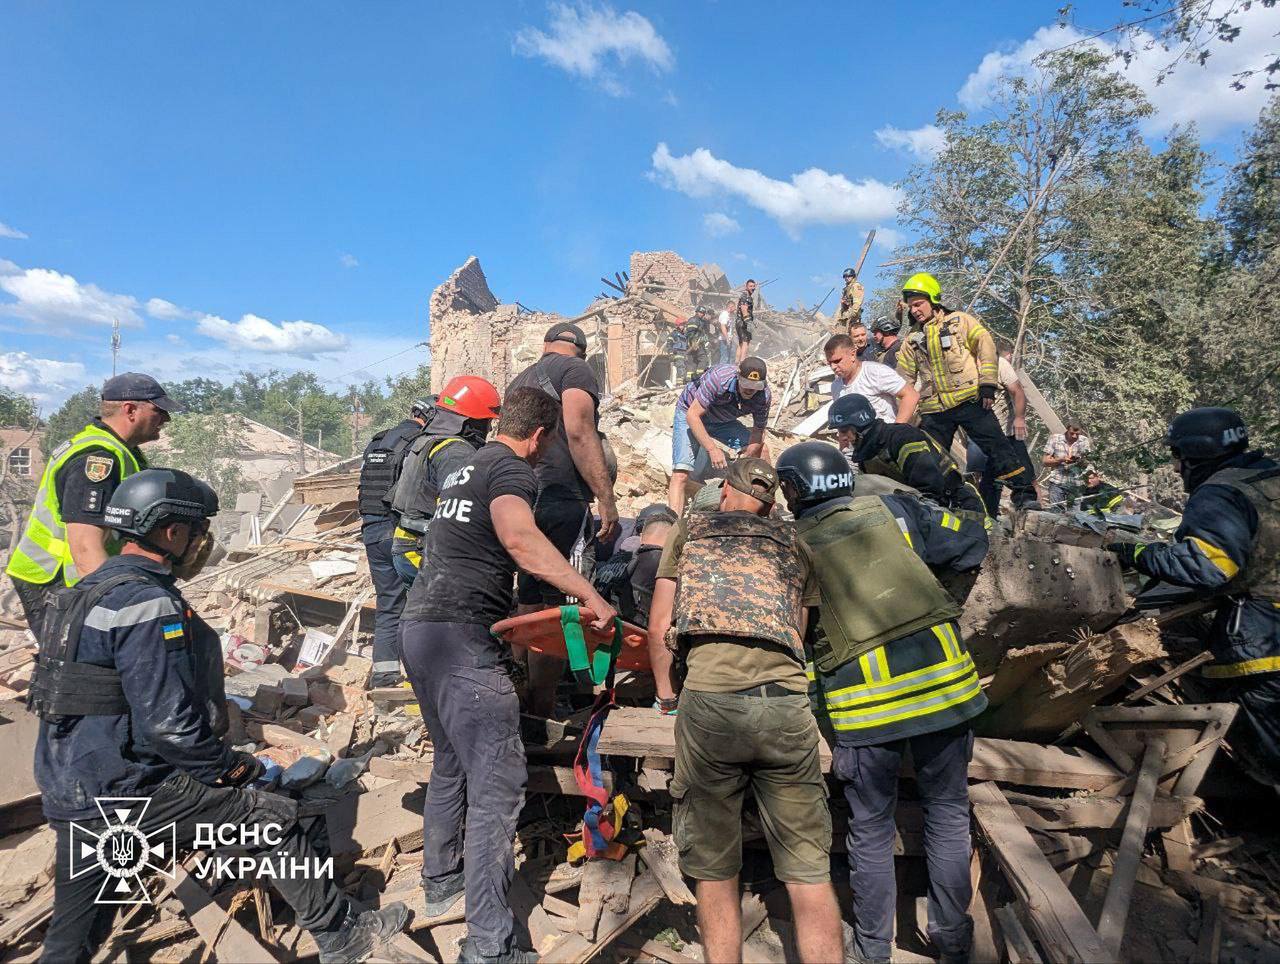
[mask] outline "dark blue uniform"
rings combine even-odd
[[[1204,676],[1221,683],[1222,696],[1240,703],[1240,716],[1251,728],[1273,781],[1280,781],[1280,600],[1228,590],[1221,596],[1206,643],[1215,661],[1204,669]],[[1257,508],[1240,490],[1212,481],[1212,477],[1192,492],[1173,542],[1149,544],[1137,551],[1134,561],[1136,570],[1171,584],[1210,593],[1221,591],[1252,564],[1259,565],[1255,555],[1261,520]],[[1223,461],[1216,469],[1247,469],[1262,472],[1280,466],[1277,462],[1256,452],[1246,452]]]

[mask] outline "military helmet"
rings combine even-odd
[[[851,429],[859,434],[863,433],[876,422],[877,416],[868,399],[862,395],[851,392],[847,392],[834,401],[828,411],[827,427],[831,429]]]
[[[1219,407],[1202,407],[1189,410],[1175,417],[1170,425],[1166,441],[1175,458],[1184,461],[1199,462],[1219,459],[1244,451],[1248,446],[1248,429],[1243,419],[1234,409]]]
[[[895,319],[886,317],[876,318],[872,325],[872,331],[884,334],[897,334],[900,330],[900,323]]]
[[[127,477],[114,491],[104,512],[104,522],[107,527],[123,534],[144,538],[161,523],[175,520],[192,522],[212,517],[219,512],[218,496],[208,484],[180,470],[155,468],[143,470]]]
[[[412,416],[417,417],[430,417],[433,413],[438,401],[438,395],[428,395],[428,396],[417,398],[413,401],[410,411]]]
[[[817,441],[798,443],[787,450],[777,460],[776,470],[782,484],[794,487],[796,504],[791,504],[792,496],[788,491],[789,506],[793,512],[836,498],[853,495],[853,473],[850,464],[836,447],[828,443]]]
[[[842,276],[845,280],[856,278],[856,273],[854,269],[850,267],[845,269]]]
[[[914,295],[927,297],[931,303],[936,306],[941,304],[941,286],[935,277],[930,274],[921,272],[913,275],[904,283],[902,291],[904,299]]]

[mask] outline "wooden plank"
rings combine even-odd
[[[570,964],[584,964],[600,953],[638,921],[657,907],[663,897],[662,889],[652,874],[647,872],[637,878],[631,892],[630,906],[625,915],[607,912],[601,915],[597,928],[595,942],[589,942],[578,933],[567,934],[551,945],[543,959]]]
[[[1135,881],[1151,814],[1151,808],[1166,750],[1166,744],[1159,738],[1149,740],[1144,753],[1141,769],[1129,809],[1122,840],[1115,859],[1097,930],[1099,935],[1118,959]]]
[[[990,782],[971,789],[974,817],[1010,885],[1026,910],[1031,928],[1041,943],[1049,960],[1069,962],[1098,962],[1112,959],[1107,948],[1060,877],[1046,859],[997,786]]]
[[[1014,906],[1010,904],[996,909],[993,914],[999,925],[1004,939],[1007,958],[1010,964],[1042,964],[1042,959],[1016,912]]]
[[[232,961],[238,964],[271,964],[277,960],[260,941],[219,906],[201,884],[189,875],[183,867],[177,866],[177,879],[174,894],[182,904],[187,917],[205,942],[208,952],[215,960]]]
[[[1222,925],[1221,902],[1216,896],[1208,896],[1202,902],[1197,947],[1196,959],[1204,964],[1219,964]]]
[[[1093,796],[1062,798],[1048,798],[1007,790],[1004,794],[1021,820],[1029,829],[1043,831],[1078,832],[1091,829],[1117,829],[1123,826],[1129,803],[1128,798]],[[1185,818],[1204,808],[1203,800],[1197,797],[1179,798],[1160,795],[1153,801],[1150,824],[1151,828],[1166,829],[1175,826]]]
[[[608,872],[607,861],[593,860],[586,863],[579,893],[579,909],[575,924],[576,933],[592,943],[595,938],[597,924],[603,911],[603,887]]]
[[[1125,696],[1121,702],[1125,704],[1135,703],[1189,672],[1211,661],[1213,657],[1210,652],[1205,651],[1189,659],[1152,680],[1135,691]]]
[[[640,851],[640,857],[655,876],[662,888],[668,900],[677,905],[696,905],[696,899],[686,884],[679,869],[674,842],[670,836],[654,828],[648,828],[643,832],[647,843]]]

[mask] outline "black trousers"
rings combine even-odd
[[[44,608],[51,589],[61,585],[62,580],[60,572],[49,584],[35,584],[10,576],[28,625],[33,634],[38,636],[40,630]]]
[[[309,865],[323,857],[297,821],[297,803],[280,795],[248,789],[208,787],[179,773],[157,787],[138,826],[145,835],[175,823],[178,854],[192,850],[199,824],[230,825],[239,836],[240,830],[280,825],[279,845],[262,844],[261,851],[276,864],[280,852]],[[57,833],[54,910],[39,959],[47,964],[87,963],[110,932],[118,905],[96,902],[107,874],[96,865],[71,880],[72,835],[68,821],[49,821]],[[300,927],[310,930],[323,930],[335,924],[347,903],[335,880],[293,874],[268,878],[274,888],[294,910]],[[98,834],[106,826],[100,818],[76,823]],[[225,848],[200,851],[212,858],[227,855]]]
[[[983,470],[979,487],[979,493],[985,505],[988,515],[997,518],[1000,500],[1000,489],[994,472]],[[1006,436],[1015,453],[1023,467],[1028,478],[1035,479],[1036,471],[1031,461],[1025,440],[1019,439],[1014,436]]]
[[[405,584],[394,564],[392,551],[395,520],[389,519],[365,522],[361,533],[376,597],[375,627],[373,637],[373,674],[401,672],[399,645],[399,621],[407,596]]]
[[[1036,503],[1037,499],[1034,487],[1034,473],[1028,473],[1010,444],[994,414],[975,399],[944,411],[924,413],[921,417],[921,428],[935,438],[946,451],[950,449],[957,429],[963,429],[970,440],[980,448],[987,458],[987,469],[984,473],[1010,488],[1014,505],[1020,507]]]

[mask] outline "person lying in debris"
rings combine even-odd
[[[653,504],[641,510],[635,521],[635,535],[639,543],[635,548],[620,549],[612,554],[608,561],[598,567],[593,576],[593,584],[603,597],[614,605],[622,619],[642,627],[647,626],[656,580],[656,574],[661,554],[671,528],[679,520],[674,511],[664,504]]]
[[[785,883],[791,903],[801,961],[843,961],[841,918],[830,878],[831,821],[819,759],[819,733],[807,696],[802,643],[809,611],[820,603],[811,553],[798,542],[794,523],[769,519],[778,486],[777,472],[761,458],[739,458],[728,467],[717,513],[690,513],[672,529],[660,561],[649,627],[649,650],[662,712],[676,710],[676,759],[670,791],[675,807],[673,823],[681,871],[696,880],[697,916],[706,961],[742,960],[739,876],[742,864],[742,806],[747,785],[752,788],[778,879]],[[670,628],[687,668],[678,699],[667,638]]]
[[[954,461],[928,434],[912,425],[887,423],[880,419],[869,401],[860,394],[844,394],[833,402],[829,410],[827,427],[835,431],[840,449],[864,472],[885,476],[915,488],[946,508],[984,518],[985,506],[975,487],[966,481]]]
[[[847,841],[855,923],[854,960],[889,962],[898,892],[894,874],[895,811],[902,758],[909,746],[925,814],[925,847],[929,872],[929,936],[945,960],[968,960],[972,940],[968,768],[974,740],[971,722],[988,704],[957,622],[961,610],[934,574],[974,572],[989,548],[985,526],[973,523],[953,527],[947,511],[909,495],[853,497],[852,475],[838,449],[816,440],[791,447],[779,458],[777,472],[801,542],[811,554],[822,605],[806,639],[814,711],[833,738],[832,768],[851,809]]]
[[[709,469],[723,470],[729,461],[719,442],[747,457],[760,456],[764,450],[764,436],[772,399],[767,380],[767,365],[762,359],[753,356],[745,359],[738,365],[716,365],[686,386],[677,400],[673,424],[672,472],[668,492],[668,504],[678,514],[683,511],[686,479],[699,477]],[[752,415],[752,426],[749,430],[739,419],[746,414]]]
[[[168,867],[183,852],[237,841],[264,860],[234,863],[240,873],[266,879],[294,909],[298,925],[313,934],[322,962],[361,962],[405,928],[410,911],[395,902],[377,911],[358,912],[332,877],[332,859],[323,859],[299,824],[295,800],[249,787],[265,768],[253,755],[232,749],[222,737],[227,729],[221,648],[215,632],[189,609],[174,580],[191,578],[203,566],[212,547],[208,521],[218,512],[218,497],[208,485],[177,469],[146,469],[126,478],[111,495],[103,520],[126,545],[74,587],[58,592],[47,608],[30,705],[40,720],[34,767],[44,812],[57,836],[54,908],[40,960],[59,963],[90,960],[109,932],[123,893],[135,893],[147,863]]]

